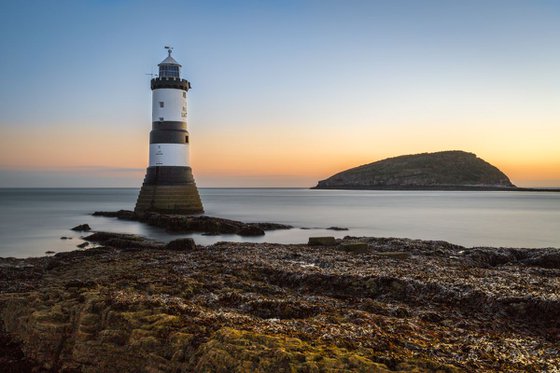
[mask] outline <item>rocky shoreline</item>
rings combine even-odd
[[[127,210],[120,210],[118,211],[98,211],[91,214],[95,216],[110,217],[125,220],[138,221],[156,227],[162,228],[170,232],[179,233],[202,233],[207,235],[236,234],[242,236],[260,236],[265,235],[265,231],[294,228],[289,225],[274,223],[246,223],[239,221],[202,215],[179,215],[155,213],[156,212],[137,213]]]
[[[263,372],[324,371],[558,371],[560,363],[560,249],[465,248],[444,242],[401,239],[347,237],[341,240],[313,240],[314,245],[253,244],[224,242],[202,247],[185,238],[165,245],[132,235],[96,232],[85,238],[98,246],[47,257],[22,259],[0,258],[0,365],[16,371],[120,372],[259,371]]]

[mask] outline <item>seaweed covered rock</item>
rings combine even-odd
[[[443,242],[385,238],[347,238],[334,247],[322,246],[239,243],[224,242],[194,249],[189,240],[173,242],[180,250],[165,250],[161,243],[149,248],[140,237],[97,232],[92,238],[104,246],[30,259],[0,258],[0,362],[5,370],[25,366],[39,371],[126,372],[262,371],[267,372],[315,371],[408,371],[445,372],[468,371],[554,371],[560,364],[558,352],[560,303],[558,296],[560,269],[541,261],[560,253],[558,249],[506,249],[478,248],[473,251]],[[346,252],[340,247],[357,242],[368,244],[364,252]],[[22,357],[17,361],[2,357],[2,349]],[[127,244],[107,246],[115,240]]]
[[[166,245],[165,244],[165,249],[169,250],[182,251],[189,251],[196,250],[196,246],[194,240],[191,238],[181,238],[183,239],[178,239],[171,241]]]
[[[230,328],[224,328],[215,333],[213,337],[199,348],[197,352],[197,360],[196,371],[249,371],[256,370],[276,372],[311,371],[330,371],[387,372],[391,371],[385,364],[374,362],[358,353],[335,347],[323,348],[314,346],[297,338],[292,338],[281,335],[269,335],[237,330]]]

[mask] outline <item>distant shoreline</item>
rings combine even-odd
[[[483,186],[479,187],[475,186],[372,186],[368,187],[358,186],[348,186],[322,187],[316,186],[309,189],[326,190],[374,190],[397,191],[501,191],[530,192],[560,192],[560,188],[531,188],[517,187],[513,188],[495,187],[489,187]]]

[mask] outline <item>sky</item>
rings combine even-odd
[[[202,187],[308,187],[344,169],[399,155],[448,150],[470,151],[503,170],[517,186],[560,186],[560,1],[474,0],[406,0],[160,1],[115,0],[111,1],[0,1],[0,187],[140,187],[147,166],[151,110],[150,75],[166,56],[163,45],[173,45],[175,58],[183,65],[182,75],[193,84],[188,96],[191,163],[197,184]]]

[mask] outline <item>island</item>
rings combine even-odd
[[[519,190],[502,171],[472,153],[461,151],[443,151],[441,152],[406,155],[390,158],[367,164],[343,171],[319,182],[313,189],[378,189],[407,190]]]

